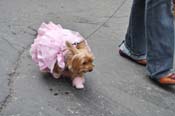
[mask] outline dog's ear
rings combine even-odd
[[[69,50],[74,54],[78,53],[77,52],[77,50],[70,42],[66,41],[66,45]]]
[[[81,49],[86,48],[86,41],[84,40],[82,41],[81,42],[77,44],[77,49]]]

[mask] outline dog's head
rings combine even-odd
[[[76,46],[76,47],[71,44],[72,43],[66,42],[66,45],[69,51],[68,59],[67,60],[67,65],[69,69],[70,70],[74,73],[81,74],[88,72],[91,72],[93,70],[94,64],[93,66],[94,57],[93,55],[89,50],[85,41],[83,41],[79,43]]]

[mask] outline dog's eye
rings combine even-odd
[[[88,62],[83,62],[83,65],[86,65],[87,63]]]

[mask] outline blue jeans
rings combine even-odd
[[[170,72],[173,67],[174,45],[174,26],[173,22],[172,5],[172,1],[170,0],[133,0],[133,4],[130,17],[130,20],[124,44],[132,54],[132,55],[139,56],[141,57],[146,56],[147,62],[147,69],[150,77],[157,80],[161,77],[166,75]]]

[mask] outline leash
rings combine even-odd
[[[118,7],[108,19],[98,27],[91,33],[86,37],[86,41],[87,40],[95,33],[100,29],[113,17],[121,8],[125,3],[127,0],[123,0],[119,7]]]

